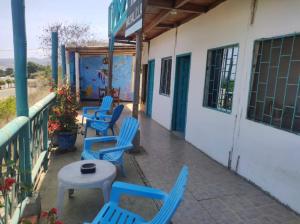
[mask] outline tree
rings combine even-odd
[[[1,69],[0,70],[0,77],[4,77],[5,75],[5,71]]]
[[[40,37],[40,44],[41,48],[45,50],[45,52],[49,55],[51,47],[51,33],[54,32],[58,32],[59,40],[59,46],[63,44],[76,47],[77,46],[87,45],[87,44],[96,42],[93,37],[93,36],[90,31],[90,26],[85,24],[81,24],[71,23],[73,24],[54,23],[54,24],[47,25],[49,26],[43,28],[43,33]]]
[[[36,63],[32,62],[29,61],[27,64],[27,68],[29,77],[34,73],[39,72],[37,71],[42,71],[44,68],[45,67]]]
[[[7,83],[8,89],[10,87],[11,81],[12,80],[8,79],[5,81]]]
[[[6,76],[10,76],[13,75],[14,70],[11,68],[6,68],[5,73]]]
[[[4,88],[1,86],[4,86],[6,82],[2,80],[0,80],[0,89]]]

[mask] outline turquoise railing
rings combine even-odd
[[[55,94],[51,93],[29,109],[29,117],[21,116],[16,118],[10,122],[0,130],[0,175],[2,176],[12,177],[16,179],[16,183],[13,188],[11,194],[5,200],[6,217],[3,219],[13,219],[12,223],[18,223],[19,216],[22,212],[23,208],[26,203],[24,200],[26,196],[32,192],[37,181],[38,174],[41,168],[47,169],[48,147],[48,118],[49,110],[55,99]],[[26,145],[30,145],[29,149]]]
[[[126,21],[127,15],[127,0],[113,0],[109,7],[108,24],[109,37],[114,37],[115,35],[121,28]]]

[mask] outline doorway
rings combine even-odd
[[[146,108],[146,115],[149,117],[153,116],[152,115],[152,109],[153,97],[154,79],[154,78],[155,60],[150,60],[148,64],[148,72],[147,87],[147,91]]]
[[[188,96],[189,82],[190,70],[190,66],[191,54],[184,54],[186,55],[181,55],[176,57],[176,68],[175,79],[174,98],[173,102],[172,125],[172,130],[178,132],[182,134],[185,134],[186,122],[187,106]]]

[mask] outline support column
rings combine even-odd
[[[26,35],[25,12],[25,4],[24,0],[11,0],[12,19],[13,29],[14,56],[15,78],[16,104],[16,108],[17,116],[29,116],[28,100],[27,79],[27,44]],[[21,174],[21,182],[27,186],[31,186],[32,182],[31,174],[32,168],[31,164],[30,141],[30,135],[29,122],[24,128],[22,133],[22,137],[19,141],[23,143],[19,150],[19,166]]]
[[[115,38],[111,37],[109,39],[109,55],[108,62],[109,60],[108,69],[108,92],[110,93],[112,88],[112,84],[113,70],[113,59],[114,43],[114,39]]]
[[[141,56],[142,50],[142,32],[140,31],[139,30],[136,34],[136,54],[135,58],[136,58],[135,64],[134,79],[134,94],[133,105],[132,116],[137,119],[138,119],[139,108],[140,88],[140,84],[141,64],[141,60],[142,54]],[[133,142],[134,148],[133,152],[140,152],[140,130],[138,130],[138,131],[135,138]]]
[[[61,58],[62,74],[62,83],[65,84],[66,82],[66,58],[65,49],[65,45],[62,45],[61,48]]]
[[[65,61],[66,59],[66,82],[69,86],[70,84],[70,64],[69,55],[69,51],[66,51],[65,59],[66,57]]]
[[[142,42],[142,34],[140,30],[136,35],[136,55],[135,59],[136,59],[135,65],[134,78],[134,91],[133,108],[132,115],[133,117],[138,119],[139,104],[140,88],[140,83],[141,65],[141,60]]]
[[[76,98],[79,103],[80,101],[80,69],[79,62],[80,56],[78,52],[76,52],[75,55],[75,68],[76,84],[75,82],[76,86]]]
[[[51,41],[52,39],[52,78],[53,82],[57,87],[58,83],[58,33],[56,32],[52,32]]]

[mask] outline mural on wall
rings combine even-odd
[[[132,71],[133,57],[128,55],[115,55],[113,59],[113,77],[112,84],[113,88],[120,88],[120,98],[121,100],[132,101],[133,99],[133,90],[132,79],[133,81],[132,75]]]
[[[99,89],[103,89],[107,86],[108,80],[107,74],[108,70],[108,65],[105,63],[106,55],[100,55],[98,56],[80,56],[80,89],[81,99],[95,100],[100,98],[99,97],[100,92]],[[132,56],[128,55],[114,55],[113,80],[113,88],[120,88],[120,100],[132,101],[133,93],[131,81],[132,79]]]

